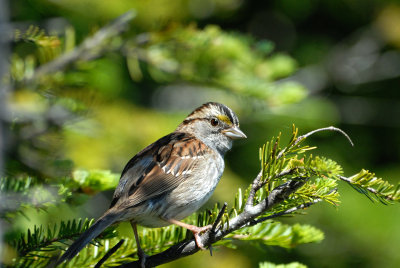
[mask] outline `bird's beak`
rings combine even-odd
[[[233,127],[223,130],[222,133],[226,136],[232,139],[238,139],[247,138],[247,137],[238,127],[234,126]]]

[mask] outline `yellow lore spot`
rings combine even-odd
[[[218,115],[217,117],[219,120],[224,122],[229,125],[232,125],[232,123],[228,116],[224,115]]]

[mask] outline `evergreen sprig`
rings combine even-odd
[[[52,185],[45,186],[39,182],[36,178],[28,176],[19,178],[8,177],[0,178],[0,189],[2,193],[2,202],[0,202],[0,217],[8,220],[14,217],[16,214],[21,213],[26,216],[23,210],[27,208],[44,209],[53,205],[61,200],[65,200],[64,196],[68,195],[69,191],[67,188],[61,193],[59,190],[58,186]]]
[[[37,26],[30,25],[27,30],[23,32],[19,30],[15,30],[15,41],[18,42],[22,41],[32,43],[36,45],[37,49],[37,58],[40,63],[45,63],[50,61],[58,57],[63,52],[62,43],[58,36],[54,35],[50,35],[46,34],[45,30],[41,29]]]
[[[74,219],[67,221],[61,221],[58,225],[57,223],[44,227],[35,225],[32,230],[29,228],[26,234],[21,234],[20,238],[10,243],[17,251],[20,256],[25,256],[30,257],[32,251],[51,251],[64,248],[61,246],[54,243],[58,242],[64,244],[67,240],[74,239],[87,229],[93,224],[94,220],[84,219]],[[115,228],[108,228],[103,232],[99,238],[109,238],[115,236]]]
[[[298,129],[293,126],[292,135],[287,146],[281,148],[280,140],[281,134],[267,142],[260,148],[260,154],[261,170],[259,176],[248,189],[249,195],[249,205],[257,204],[263,201],[270,194],[272,190],[292,180],[302,181],[303,185],[298,190],[272,210],[267,212],[270,216],[275,213],[279,213],[308,202],[319,201],[325,201],[335,205],[339,203],[339,195],[336,189],[337,185],[336,180],[343,172],[341,166],[334,161],[323,157],[314,156],[306,153],[317,148],[302,144],[308,136],[298,136]],[[329,130],[337,130],[333,128]]]
[[[54,47],[60,45],[60,41],[57,36],[51,35],[47,35],[44,29],[40,29],[38,26],[30,25],[27,30],[23,32],[17,29],[15,32],[14,37],[15,35],[15,41],[20,41],[31,42],[36,44],[40,46],[50,46]]]
[[[358,173],[350,177],[338,176],[341,180],[345,181],[357,191],[367,197],[372,201],[379,201],[385,205],[393,203],[393,201],[400,202],[400,183],[396,186],[382,179],[375,176],[376,174],[363,169]]]
[[[143,35],[134,42],[129,42],[123,47],[127,57],[127,65],[132,78],[136,81],[143,79],[145,72],[158,82],[185,81],[195,84],[205,84],[222,89],[227,89],[238,94],[261,99],[277,105],[285,103],[298,101],[307,96],[307,92],[301,84],[291,81],[281,81],[276,84],[277,80],[288,76],[295,71],[297,67],[295,61],[289,56],[282,53],[270,54],[273,47],[271,43],[264,41],[262,47],[253,39],[243,35],[224,32],[217,26],[213,25],[200,29],[193,24],[186,27],[177,26],[162,32],[154,32]],[[260,72],[253,72],[256,68]],[[264,49],[269,46],[268,52]]]
[[[118,175],[106,170],[75,170],[71,177],[61,178],[58,183],[49,183],[45,186],[42,182],[34,177],[29,176],[17,178],[11,177],[4,177],[0,178],[0,190],[3,194],[3,199],[0,203],[0,218],[11,218],[16,214],[21,213],[26,216],[23,211],[28,208],[32,208],[45,210],[63,202],[79,204],[86,200],[88,195],[92,195],[97,192],[115,188],[118,182]],[[81,195],[79,198],[77,192]]]
[[[19,238],[7,242],[16,250],[19,257],[17,262],[17,266],[29,263],[36,260],[41,257],[45,258],[49,258],[57,252],[65,247],[66,241],[77,238],[80,234],[89,228],[93,224],[94,220],[84,219],[76,219],[72,220],[59,222],[61,223],[50,224],[46,226],[35,226],[31,229],[28,229],[26,233],[21,234]],[[115,228],[112,227],[105,230],[98,239],[105,239],[113,237],[116,235]]]
[[[301,244],[312,243],[323,241],[324,235],[322,231],[309,225],[304,225],[296,224],[292,226],[276,221],[269,220],[250,227],[245,227],[230,234],[225,238],[236,240],[252,241],[269,246],[277,246],[285,248],[293,248]],[[236,246],[230,241],[225,239],[215,244],[222,244],[229,247]]]
[[[3,177],[0,178],[0,191],[4,193],[7,192],[11,192],[15,193],[20,192],[25,192],[33,186],[37,184],[37,180],[34,178],[30,176],[26,176],[26,177],[19,178]]]

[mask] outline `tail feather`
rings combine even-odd
[[[65,261],[65,260],[69,260],[73,258],[77,254],[93,239],[97,237],[102,231],[112,224],[118,220],[118,214],[111,213],[107,213],[100,218],[75,241],[61,257],[57,262],[56,266]]]

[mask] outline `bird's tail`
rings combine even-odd
[[[91,240],[95,238],[105,229],[109,226],[117,221],[119,216],[117,213],[109,212],[102,216],[88,229],[75,241],[61,257],[57,262],[56,266],[63,262],[63,261],[72,259],[75,255],[79,253]]]

